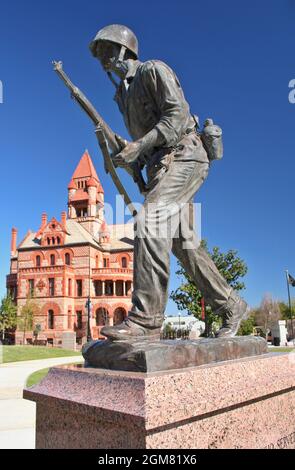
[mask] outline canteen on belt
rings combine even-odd
[[[200,135],[201,138],[206,151],[208,155],[209,160],[220,160],[223,156],[223,147],[222,134],[222,130],[219,126],[214,124],[212,119],[206,119],[203,130]]]

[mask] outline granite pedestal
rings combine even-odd
[[[149,373],[107,370],[74,366],[53,367],[41,383],[24,391],[24,398],[37,402],[36,443],[37,448],[152,449],[183,448],[295,448],[295,354],[270,354],[262,355],[175,370]]]

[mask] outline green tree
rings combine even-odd
[[[38,339],[38,335],[42,330],[42,328],[40,324],[36,324],[34,328],[33,334],[34,336],[34,341],[36,345]]]
[[[227,281],[227,283],[237,291],[241,291],[245,288],[245,284],[240,280],[247,274],[247,264],[237,255],[237,251],[232,249],[224,253],[222,253],[218,247],[214,247],[211,253],[208,249],[207,242],[202,239],[201,246],[208,252],[219,271]],[[179,287],[171,293],[170,297],[175,301],[180,311],[181,310],[186,310],[197,318],[201,319],[201,299],[203,295],[196,285],[195,285],[190,277],[181,266],[179,262],[178,263],[179,269],[175,272],[178,276],[183,278],[183,281]],[[211,306],[206,306],[206,330],[205,335],[210,336],[211,332],[218,328],[220,322],[220,318],[212,312]]]
[[[291,313],[290,311],[289,304],[286,303],[282,301],[279,301],[278,304],[281,314],[281,318],[284,320],[286,320],[295,319],[295,299],[292,299],[291,302]]]
[[[3,298],[2,297],[0,308],[0,329],[2,333],[2,338],[4,341],[5,335],[5,331],[10,329],[14,329],[16,327],[17,321],[17,308],[11,296],[8,293],[8,295]]]
[[[17,324],[19,330],[24,332],[23,333],[23,344],[25,344],[25,336],[27,331],[31,331],[33,330],[34,322],[34,317],[39,314],[40,310],[37,304],[32,299],[30,295],[29,295],[26,300],[25,304],[22,307],[19,314]]]
[[[255,320],[254,315],[250,313],[249,317],[246,320],[242,320],[241,324],[237,334],[239,336],[244,336],[253,334],[253,330],[255,325]]]

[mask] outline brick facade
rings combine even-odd
[[[17,230],[12,228],[10,273],[7,277],[7,288],[17,303],[19,316],[30,293],[38,307],[38,312],[34,317],[34,325],[38,324],[42,327],[39,337],[56,346],[61,344],[63,331],[76,331],[78,343],[85,341],[87,328],[88,312],[86,304],[89,297],[91,302],[91,317],[90,322],[92,337],[95,339],[100,337],[100,330],[104,324],[114,324],[121,321],[126,316],[131,304],[131,297],[133,273],[133,231],[131,226],[126,225],[108,226],[104,220],[104,192],[87,150],[83,155],[74,173],[68,188],[68,218],[64,211],[59,222],[55,217],[48,221],[46,214],[42,215],[40,229],[35,233],[29,232],[17,247]],[[16,331],[16,343],[22,343],[24,335],[22,331]],[[27,344],[33,340],[33,331],[28,331],[25,336]]]

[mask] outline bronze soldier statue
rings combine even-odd
[[[120,152],[112,157],[115,165],[128,169],[136,163],[142,168],[146,167],[147,183],[144,192],[145,200],[141,210],[136,218],[134,248],[134,289],[132,293],[132,306],[126,319],[119,325],[103,327],[102,334],[112,340],[122,340],[155,339],[159,338],[167,301],[171,251],[178,259],[204,296],[206,301],[222,319],[222,328],[217,332],[217,337],[230,337],[236,334],[242,318],[246,316],[247,305],[226,282],[207,253],[199,244],[195,233],[190,234],[189,211],[184,211],[185,216],[178,217],[182,207],[193,202],[194,195],[207,177],[210,165],[208,154],[196,129],[196,120],[191,114],[178,79],[173,71],[163,62],[156,60],[142,62],[138,61],[138,40],[130,29],[121,25],[110,25],[100,30],[90,45],[91,52],[99,61],[116,87],[115,99],[123,116],[128,131],[133,140]],[[149,223],[155,219],[159,228],[168,226],[173,229],[165,237],[149,233]],[[175,220],[180,221],[175,228]]]

